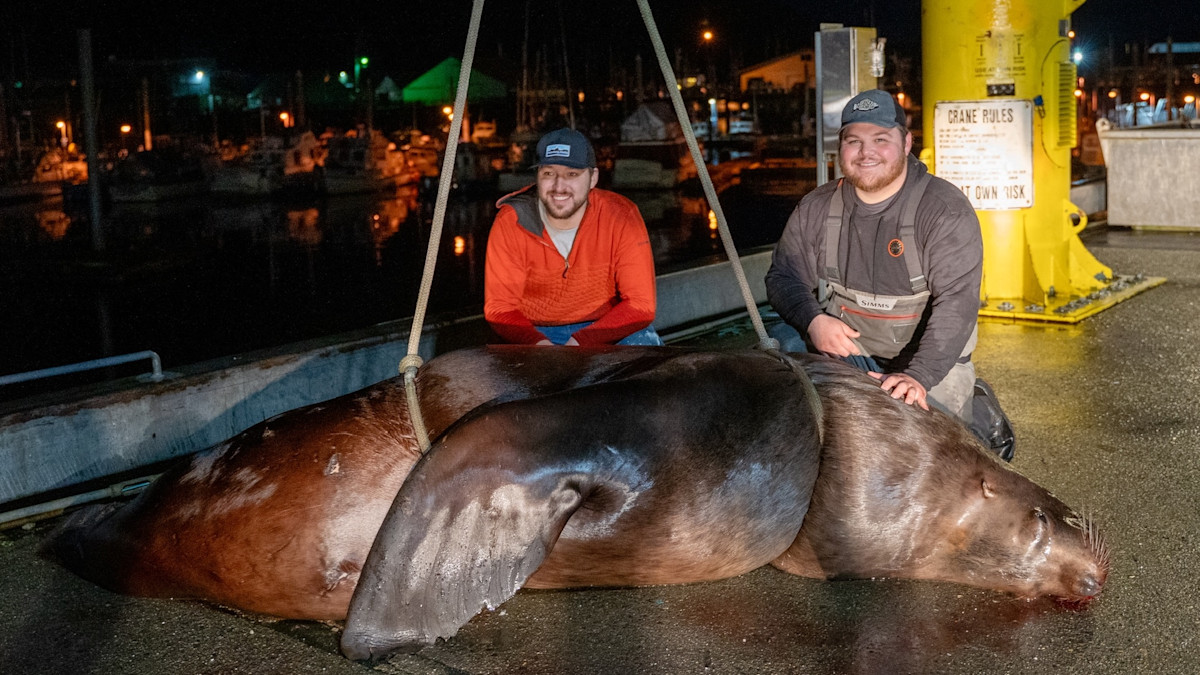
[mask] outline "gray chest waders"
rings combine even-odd
[[[931,178],[930,174],[924,174],[916,183],[903,204],[900,219],[900,252],[907,267],[912,293],[908,295],[884,295],[845,287],[841,272],[838,253],[845,219],[843,188],[840,184],[830,202],[829,213],[826,219],[824,280],[827,289],[820,299],[825,312],[838,318],[861,334],[855,341],[863,355],[888,359],[895,358],[912,339],[930,298],[927,281],[922,269],[920,253],[915,244],[915,212]],[[974,330],[961,356],[969,356],[977,342]]]
[[[845,210],[841,184],[831,200],[826,223],[824,288],[820,298],[823,309],[859,332],[861,336],[855,341],[863,355],[893,359],[911,341],[930,297],[926,278],[922,271],[920,252],[915,245],[915,212],[931,176],[926,173],[917,183],[902,207],[899,234],[901,250],[908,271],[912,294],[904,296],[879,295],[847,288],[844,284],[839,265],[839,250]],[[969,358],[977,343],[978,330],[975,326],[960,356],[959,362],[945,380],[929,391],[932,398],[938,394],[938,388],[956,378],[955,370],[963,368],[968,380],[952,387],[973,386],[971,393],[965,393],[966,409],[958,411],[973,433],[993,452],[1005,461],[1012,461],[1016,441],[1010,423],[988,383],[974,377],[974,370]]]

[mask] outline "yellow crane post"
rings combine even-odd
[[[1087,224],[1087,214],[1070,202],[1071,150],[1076,145],[1076,66],[1071,57],[1070,15],[1085,0],[922,0],[924,148],[920,157],[934,173],[960,187],[978,212],[984,240],[984,273],[980,318],[1075,323],[1166,279],[1116,275],[1085,248],[1078,235]]]

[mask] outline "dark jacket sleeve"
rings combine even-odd
[[[916,232],[922,253],[931,297],[930,316],[917,350],[904,371],[928,389],[943,379],[961,355],[977,324],[982,273],[982,238],[978,218],[969,201],[951,184],[935,177],[917,215]]]
[[[820,249],[823,240],[824,220],[828,213],[829,200],[838,184],[834,181],[818,187],[803,198],[790,215],[780,239],[773,253],[771,265],[765,278],[768,301],[787,323],[806,335],[808,324],[822,312],[817,297],[819,267],[823,254]]]

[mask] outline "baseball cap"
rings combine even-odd
[[[596,157],[592,146],[585,136],[578,131],[567,128],[563,128],[546,133],[539,141],[537,147],[537,165],[553,164],[579,169],[596,168]]]
[[[851,98],[842,111],[841,120],[842,127],[854,123],[868,123],[876,126],[888,128],[906,127],[906,115],[904,109],[897,104],[890,94],[885,91],[877,89],[862,92]]]

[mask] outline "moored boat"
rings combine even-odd
[[[668,104],[662,100],[640,105],[621,125],[621,140],[617,148],[611,185],[617,189],[640,188],[663,189],[672,188],[698,175],[697,168],[688,148],[681,128]]]
[[[418,174],[407,165],[405,153],[378,131],[359,129],[329,140],[322,173],[321,184],[324,192],[331,195],[375,192],[389,190],[416,180]]]

